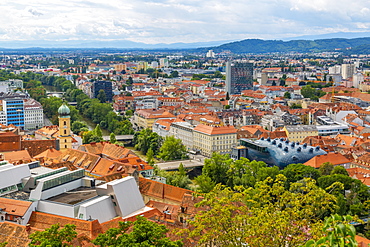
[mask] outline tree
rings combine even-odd
[[[341,247],[357,247],[358,245],[355,239],[356,234],[356,230],[354,226],[350,224],[354,217],[348,216],[341,216],[336,214],[326,218],[323,228],[323,231],[326,235],[316,241],[312,239],[307,242],[303,247],[316,247],[320,246]]]
[[[203,193],[207,193],[211,192],[216,185],[216,184],[210,177],[203,174],[194,179],[197,186],[197,191]]]
[[[102,131],[99,124],[98,123],[93,131],[94,135],[99,136],[97,137],[102,137]]]
[[[159,135],[148,128],[147,128],[137,132],[135,132],[133,141],[135,145],[135,149],[139,150],[146,154],[151,147],[153,151],[155,155],[158,151],[162,139]]]
[[[197,246],[287,246],[301,246],[310,238],[317,239],[323,236],[321,219],[327,214],[334,212],[338,208],[335,204],[336,198],[317,186],[313,179],[307,178],[297,183],[292,183],[289,189],[285,188],[286,177],[280,174],[275,179],[269,178],[263,181],[257,182],[254,188],[235,187],[234,189],[217,185],[211,193],[204,194],[204,200],[197,205],[201,208],[195,216],[193,220],[189,222],[191,230],[186,230],[184,235],[194,241]]]
[[[292,109],[302,109],[302,105],[297,103],[292,103],[290,107]]]
[[[165,160],[163,161],[176,160],[183,159],[187,158],[187,154],[186,147],[182,144],[182,140],[176,138],[172,136],[167,136],[164,141],[161,147],[160,148],[158,156],[159,158]]]
[[[83,138],[83,144],[88,144],[92,142],[99,142],[103,141],[103,138],[98,136],[93,132],[95,131],[86,131],[88,132],[84,132],[82,138],[83,136],[82,140]]]
[[[172,185],[178,187],[186,189],[190,189],[189,185],[192,183],[188,176],[184,167],[182,163],[180,163],[178,170],[173,172],[161,171],[159,172],[159,176],[167,178],[166,179],[166,184]]]
[[[76,134],[80,134],[82,132],[80,131],[86,130],[84,129],[88,127],[86,123],[78,121],[74,121],[72,124],[71,128],[72,132]]]
[[[216,152],[213,152],[211,158],[209,159],[205,159],[204,164],[202,171],[202,174],[209,177],[213,182],[217,184],[220,183],[226,185],[228,179],[225,175],[229,169],[231,162],[232,164],[232,159],[230,159],[229,155],[225,154],[223,155]]]
[[[127,85],[132,85],[133,84],[133,80],[131,76],[130,76],[126,82]]]
[[[152,166],[152,164],[153,166],[155,162],[154,161],[154,153],[152,149],[150,147],[146,154],[147,158],[147,163]]]
[[[281,171],[282,174],[285,175],[289,184],[295,182],[296,182],[304,178],[311,178],[315,180],[319,179],[319,172],[315,168],[301,164],[290,164]]]
[[[150,221],[143,217],[138,216],[135,222],[119,222],[119,228],[112,228],[102,234],[99,234],[97,238],[92,241],[95,245],[98,245],[102,247],[109,246],[115,246],[150,247],[155,247],[159,246],[164,247],[180,247],[183,245],[181,241],[172,241],[165,236],[168,230],[164,225],[160,224]]]
[[[102,89],[100,90],[99,91],[99,92],[97,96],[97,98],[100,102],[101,103],[105,103],[107,101],[106,96],[106,94],[104,90]]]
[[[179,75],[178,71],[174,70],[176,71],[172,71],[171,73],[171,77],[175,78],[179,77]]]
[[[342,174],[347,176],[349,175],[346,169],[342,166],[338,166],[340,165],[336,166],[335,166],[332,171],[331,174],[331,175],[338,174]]]
[[[291,95],[290,92],[285,92],[284,94],[284,98],[289,99],[291,99]]]
[[[133,110],[127,110],[125,113],[125,115],[129,117],[133,116]]]
[[[39,246],[43,246],[47,247],[48,246],[63,247],[72,246],[72,245],[71,241],[75,238],[77,237],[77,232],[75,231],[76,227],[75,225],[69,224],[65,225],[64,227],[60,229],[60,225],[59,224],[55,224],[48,228],[43,231],[37,232],[32,233],[29,237],[31,240],[30,247]]]
[[[333,164],[329,162],[326,162],[322,164],[319,168],[319,172],[321,176],[330,175],[334,168]]]
[[[305,85],[307,86],[303,86],[301,90],[301,93],[304,98],[310,98],[312,100],[319,100],[317,99],[327,94],[324,91],[316,89],[317,88],[312,88],[312,86],[310,85]]]
[[[110,143],[115,144],[117,141],[116,137],[114,133],[110,133]]]

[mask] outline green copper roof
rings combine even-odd
[[[64,103],[59,107],[58,112],[58,114],[61,115],[69,115],[70,113],[70,108],[69,110],[68,106],[64,105],[66,104]]]

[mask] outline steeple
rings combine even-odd
[[[61,151],[63,151],[69,148],[72,148],[72,138],[70,124],[70,110],[67,105],[64,103],[59,107],[58,111],[59,117],[59,146]]]

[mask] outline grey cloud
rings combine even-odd
[[[34,16],[42,16],[43,14],[44,13],[38,12],[38,11],[33,9],[29,9],[28,12],[32,14]]]

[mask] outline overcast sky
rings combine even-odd
[[[370,0],[364,0],[211,0],[84,0],[0,0],[0,41],[11,40],[126,40],[138,42],[151,43],[200,42],[205,41],[238,40],[250,38],[277,39],[306,35],[313,35],[338,32],[370,32]]]

